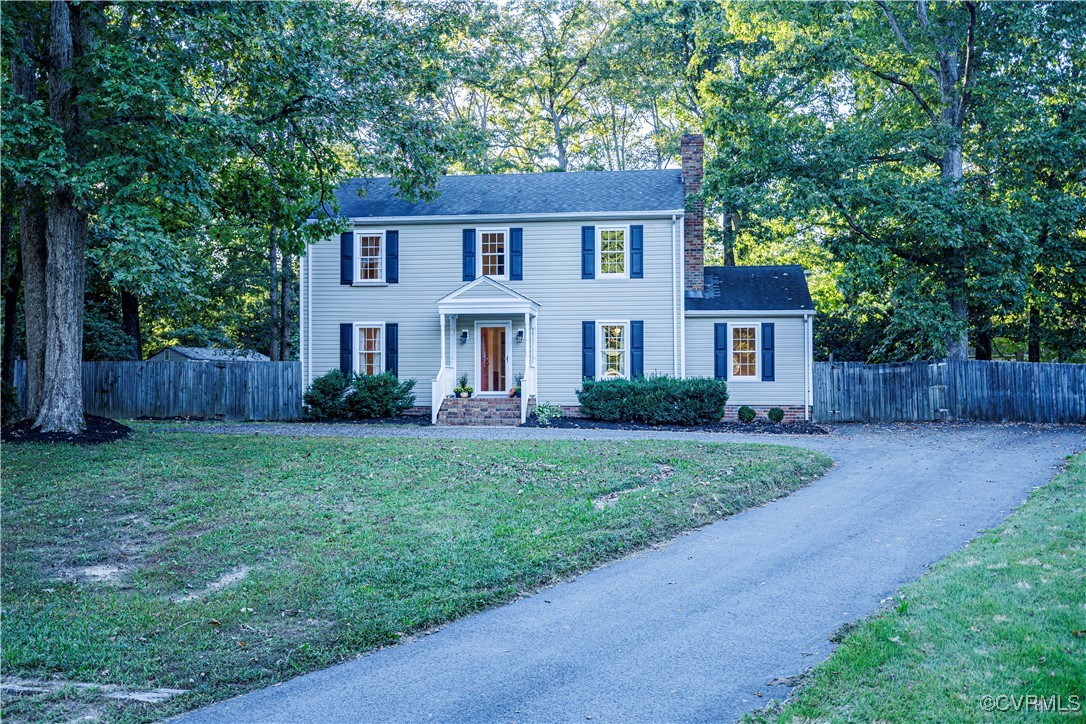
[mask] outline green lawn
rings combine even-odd
[[[3,450],[3,665],[4,675],[123,686],[142,691],[162,687],[190,690],[160,705],[122,703],[82,689],[7,698],[4,714],[10,720],[68,719],[91,712],[112,720],[149,720],[228,697],[337,662],[519,595],[640,548],[793,491],[825,472],[832,462],[815,452],[775,446],[660,442],[496,442],[227,436],[172,433],[141,423],[132,439],[115,445],[86,448],[6,445]],[[229,573],[239,579],[209,594],[200,592]]]
[[[935,566],[926,576],[902,589],[892,607],[852,628],[837,651],[814,670],[781,711],[749,716],[752,721],[940,721],[1065,720],[1086,715],[1086,455],[1074,457],[1064,472],[1038,491],[1000,527],[982,535]],[[1051,709],[1063,706],[1062,714]]]

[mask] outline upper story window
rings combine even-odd
[[[507,234],[506,230],[479,230],[479,254],[480,276],[487,276],[504,279],[508,274],[508,255]]]
[[[758,380],[757,344],[758,328],[753,325],[732,325],[731,330],[731,352],[732,378],[736,380]]]
[[[355,236],[356,282],[361,283],[383,283],[385,279],[384,258],[383,248],[384,244],[384,231],[358,231]]]
[[[599,330],[600,367],[603,379],[628,376],[628,325],[624,323],[600,323]]]
[[[384,371],[383,356],[384,352],[383,345],[383,325],[377,324],[356,324],[356,342],[357,358],[355,368],[356,374],[369,375],[376,375]]]
[[[626,277],[628,272],[628,229],[624,227],[600,227],[599,234],[598,254],[599,276],[604,277],[608,276],[619,277]]]

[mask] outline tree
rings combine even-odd
[[[327,234],[334,222],[326,218],[308,226],[299,208],[329,207],[336,184],[349,171],[393,173],[404,193],[417,194],[433,186],[450,140],[433,115],[433,98],[445,81],[443,26],[456,21],[456,12],[393,3],[355,8],[336,3],[270,4],[106,5],[55,0],[50,3],[23,3],[4,9],[3,38],[12,55],[4,73],[4,179],[16,185],[27,335],[29,414],[41,430],[75,432],[83,426],[80,364],[85,256],[89,236],[99,241],[113,259],[169,259],[212,208],[216,174],[242,156],[259,160],[285,199],[274,220],[296,254],[305,239]],[[115,279],[123,291],[139,294],[132,283],[148,283],[147,276],[131,273],[140,263],[115,263]],[[289,137],[296,145],[284,152],[272,145]],[[153,278],[143,291],[162,287]]]

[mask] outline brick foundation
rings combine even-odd
[[[749,405],[757,414],[756,421],[766,421],[768,411],[775,407],[781,408],[785,414],[783,422],[791,422],[804,421],[805,417],[805,407],[802,405]],[[726,405],[724,421],[734,422],[738,420],[737,414],[742,405]]]

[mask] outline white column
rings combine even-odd
[[[457,371],[457,358],[459,341],[458,328],[458,315],[451,315],[451,328],[450,332],[451,336],[451,361],[454,372],[455,375]]]
[[[524,316],[525,334],[525,363],[524,378],[521,383],[527,383],[528,379],[528,368],[531,362],[531,346],[532,342],[531,327],[531,317],[530,312],[526,312]],[[522,395],[527,397],[527,389],[522,388]]]
[[[446,343],[445,332],[446,318],[444,312],[439,315],[440,319],[441,359],[441,369],[444,370],[446,366]]]

